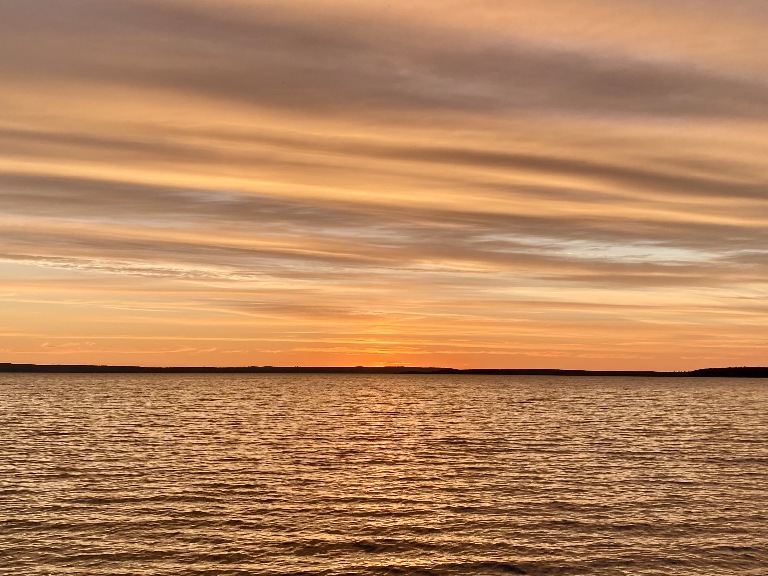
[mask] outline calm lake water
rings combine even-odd
[[[472,575],[476,574],[768,576],[768,380],[356,375],[0,375],[0,572],[11,575]]]

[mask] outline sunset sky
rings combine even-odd
[[[418,366],[670,369],[767,364],[768,330],[768,1],[759,0],[3,0],[0,14],[0,362],[172,365],[414,365]]]

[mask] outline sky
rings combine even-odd
[[[0,362],[239,366],[248,365],[395,365],[473,367],[684,370],[708,366],[766,365],[768,330],[768,2],[757,0],[1,0],[0,16]]]

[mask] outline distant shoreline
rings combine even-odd
[[[422,374],[449,375],[453,374],[476,375],[572,376],[626,376],[653,377],[723,377],[768,378],[768,367],[744,367],[706,368],[689,371],[640,371],[602,370],[536,369],[463,369],[432,367],[414,367],[398,366],[376,367],[357,366],[321,367],[297,366],[292,367],[282,366],[213,367],[201,366],[185,367],[179,366],[161,367],[61,364],[48,365],[40,364],[28,364],[0,363],[0,372],[7,373],[103,373],[107,374],[136,373],[205,374],[253,374],[278,373],[343,374]]]

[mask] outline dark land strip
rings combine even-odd
[[[443,375],[448,374],[481,375],[572,376],[698,377],[723,377],[768,378],[768,367],[744,367],[706,368],[689,371],[668,372],[664,371],[581,370],[551,369],[513,369],[509,368],[489,369],[463,369],[431,367],[390,366],[378,367],[356,366],[322,367],[302,366],[254,366],[234,367],[178,366],[157,367],[67,364],[28,364],[0,363],[0,372],[33,373],[140,373],[217,374],[230,373],[234,374],[289,373],[348,374],[430,374]]]

